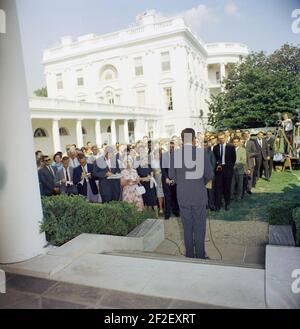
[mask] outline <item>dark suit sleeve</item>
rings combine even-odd
[[[214,169],[212,165],[208,155],[207,152],[204,152],[204,178],[205,184],[210,181],[214,179]]]
[[[171,155],[170,153],[170,169],[168,171],[168,175],[170,179],[175,181],[176,183],[176,176],[175,159],[175,152],[176,152],[178,151],[174,151]]]
[[[43,171],[44,170],[39,170],[38,175],[40,183],[50,191],[54,190],[53,189],[53,185],[51,183],[49,179],[48,181],[48,179]]]
[[[73,181],[74,185],[77,185],[81,180],[81,176],[80,167],[78,167],[74,169],[73,174]]]

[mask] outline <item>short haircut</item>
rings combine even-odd
[[[70,159],[69,158],[68,156],[64,156],[62,159],[62,161],[66,161]]]
[[[196,136],[195,131],[195,130],[191,128],[187,128],[183,130],[181,134],[182,141],[185,142],[188,140],[192,142],[192,141],[195,137]],[[192,138],[189,137],[191,136]]]
[[[238,136],[234,136],[233,140],[237,140],[240,141],[241,140]]]
[[[81,154],[78,154],[78,160],[86,159],[86,157],[83,153],[79,153]]]

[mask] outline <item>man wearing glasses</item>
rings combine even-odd
[[[59,188],[55,186],[55,179],[57,171],[57,168],[56,168],[51,165],[52,161],[50,157],[46,155],[45,155],[41,157],[40,162],[40,168],[38,171],[38,175],[41,194],[41,196],[50,196],[54,195],[59,194],[60,190]]]

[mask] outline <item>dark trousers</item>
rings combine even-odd
[[[285,134],[288,140],[292,147],[293,145],[293,130],[289,131],[285,131]],[[284,141],[284,150],[285,154],[289,154],[289,147],[287,142],[286,141],[285,139]]]
[[[261,178],[264,171],[265,178],[268,179],[270,178],[269,169],[269,161],[264,159],[262,156],[261,156],[258,161],[258,172],[259,178],[260,176]]]
[[[186,257],[191,258],[205,258],[205,246],[206,224],[206,204],[199,206],[186,206],[180,205],[180,212],[183,225],[184,233],[184,240],[186,251]]]
[[[244,181],[244,173],[239,173],[238,171],[234,171],[232,182],[231,193],[231,198],[237,200],[241,200],[243,195]]]
[[[179,212],[180,214],[177,198],[177,192],[176,185],[171,185],[163,184],[163,189],[165,200],[165,217],[170,217],[172,213],[177,217],[179,217]]]
[[[230,204],[231,194],[231,189],[233,173],[233,168],[234,167],[226,165],[222,167],[222,171],[217,171],[215,177],[215,203],[216,209],[220,209],[221,207],[222,196],[224,196],[225,206],[227,206]]]
[[[120,201],[121,194],[120,181],[121,180],[115,180],[101,179],[99,183],[100,194],[102,199],[102,203],[108,203],[112,201]]]

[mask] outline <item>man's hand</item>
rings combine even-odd
[[[106,173],[106,177],[111,177],[112,175],[112,171],[111,173],[110,171]]]
[[[269,155],[267,158],[267,160],[270,160],[271,159]]]
[[[55,187],[53,191],[54,191],[55,194],[59,194],[60,193],[60,189],[57,187]]]
[[[172,184],[172,180],[171,180],[168,178],[166,178],[166,183],[167,185],[171,185]]]

